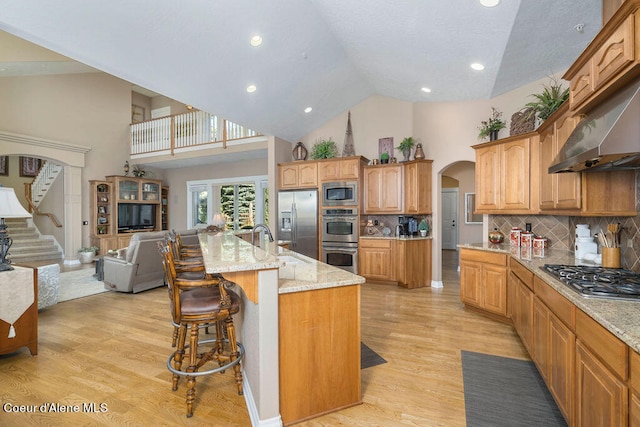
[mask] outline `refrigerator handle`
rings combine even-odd
[[[297,211],[295,201],[292,205],[291,214],[291,226],[292,230],[291,234],[292,240],[292,245],[295,249],[297,241]]]

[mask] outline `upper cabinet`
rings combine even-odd
[[[378,165],[364,168],[364,214],[385,213],[402,213],[403,206],[402,199],[403,177],[403,169],[401,164],[389,164],[385,165]]]
[[[540,169],[539,173],[540,177],[539,196],[541,212],[564,210],[575,210],[581,208],[581,178],[580,173],[549,173],[548,169],[579,121],[578,117],[572,116],[569,111],[569,106],[567,102],[539,128],[540,134],[539,143]]]
[[[431,184],[432,160],[416,160],[407,162],[391,164],[366,166],[364,170],[364,187],[363,194],[365,214],[428,214],[432,213],[431,200]]]
[[[607,97],[626,84],[633,78],[640,74],[640,49],[636,46],[640,37],[640,0],[615,1],[603,1],[603,16],[607,21],[601,30],[565,74],[563,78],[570,82],[570,109],[575,112],[586,112],[601,100]]]
[[[307,188],[318,187],[318,162],[293,162],[291,163],[282,164],[278,166],[279,172],[279,189],[285,189]]]
[[[344,181],[351,181],[358,180],[361,174],[362,167],[366,164],[367,159],[363,157],[358,156],[356,157],[352,157],[326,160],[318,162],[318,178],[319,182]]]
[[[117,202],[135,202],[160,203],[161,195],[161,187],[162,181],[150,179],[129,177],[125,176],[107,176],[107,180],[114,184]]]
[[[537,166],[537,155],[532,156],[532,152],[537,154],[537,148],[538,134],[530,133],[507,138],[498,142],[491,142],[472,147],[476,150],[476,212],[480,213],[523,214],[538,212],[537,193],[532,193],[531,188],[536,188],[537,180],[537,169],[532,166],[532,161]]]

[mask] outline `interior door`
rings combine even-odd
[[[457,188],[446,188],[442,190],[442,222],[441,227],[442,245],[442,249],[456,250],[458,241],[458,208],[459,192]]]

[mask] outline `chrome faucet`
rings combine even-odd
[[[274,240],[273,236],[269,228],[266,224],[257,224],[253,227],[252,231],[251,242],[254,246],[255,235],[256,231],[261,228],[265,230],[268,236],[270,242],[273,242]]]

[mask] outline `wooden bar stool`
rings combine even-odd
[[[220,276],[215,277],[207,276],[201,279],[184,279],[179,277],[173,262],[172,251],[167,248],[164,252],[163,262],[170,295],[170,303],[173,321],[178,328],[177,348],[167,360],[167,366],[172,374],[172,390],[177,390],[180,376],[187,376],[187,391],[186,395],[187,417],[192,417],[195,398],[196,377],[225,371],[232,366],[239,395],[243,395],[241,366],[240,362],[244,355],[244,347],[237,341],[232,315],[239,313],[241,298],[236,294],[226,288],[234,284]],[[201,327],[216,324],[216,339],[199,340],[199,331]],[[214,343],[211,348],[203,352],[199,345]],[[207,362],[217,363],[217,367],[202,369]],[[185,356],[188,362],[187,367],[182,367]],[[190,340],[187,345],[187,334]]]

